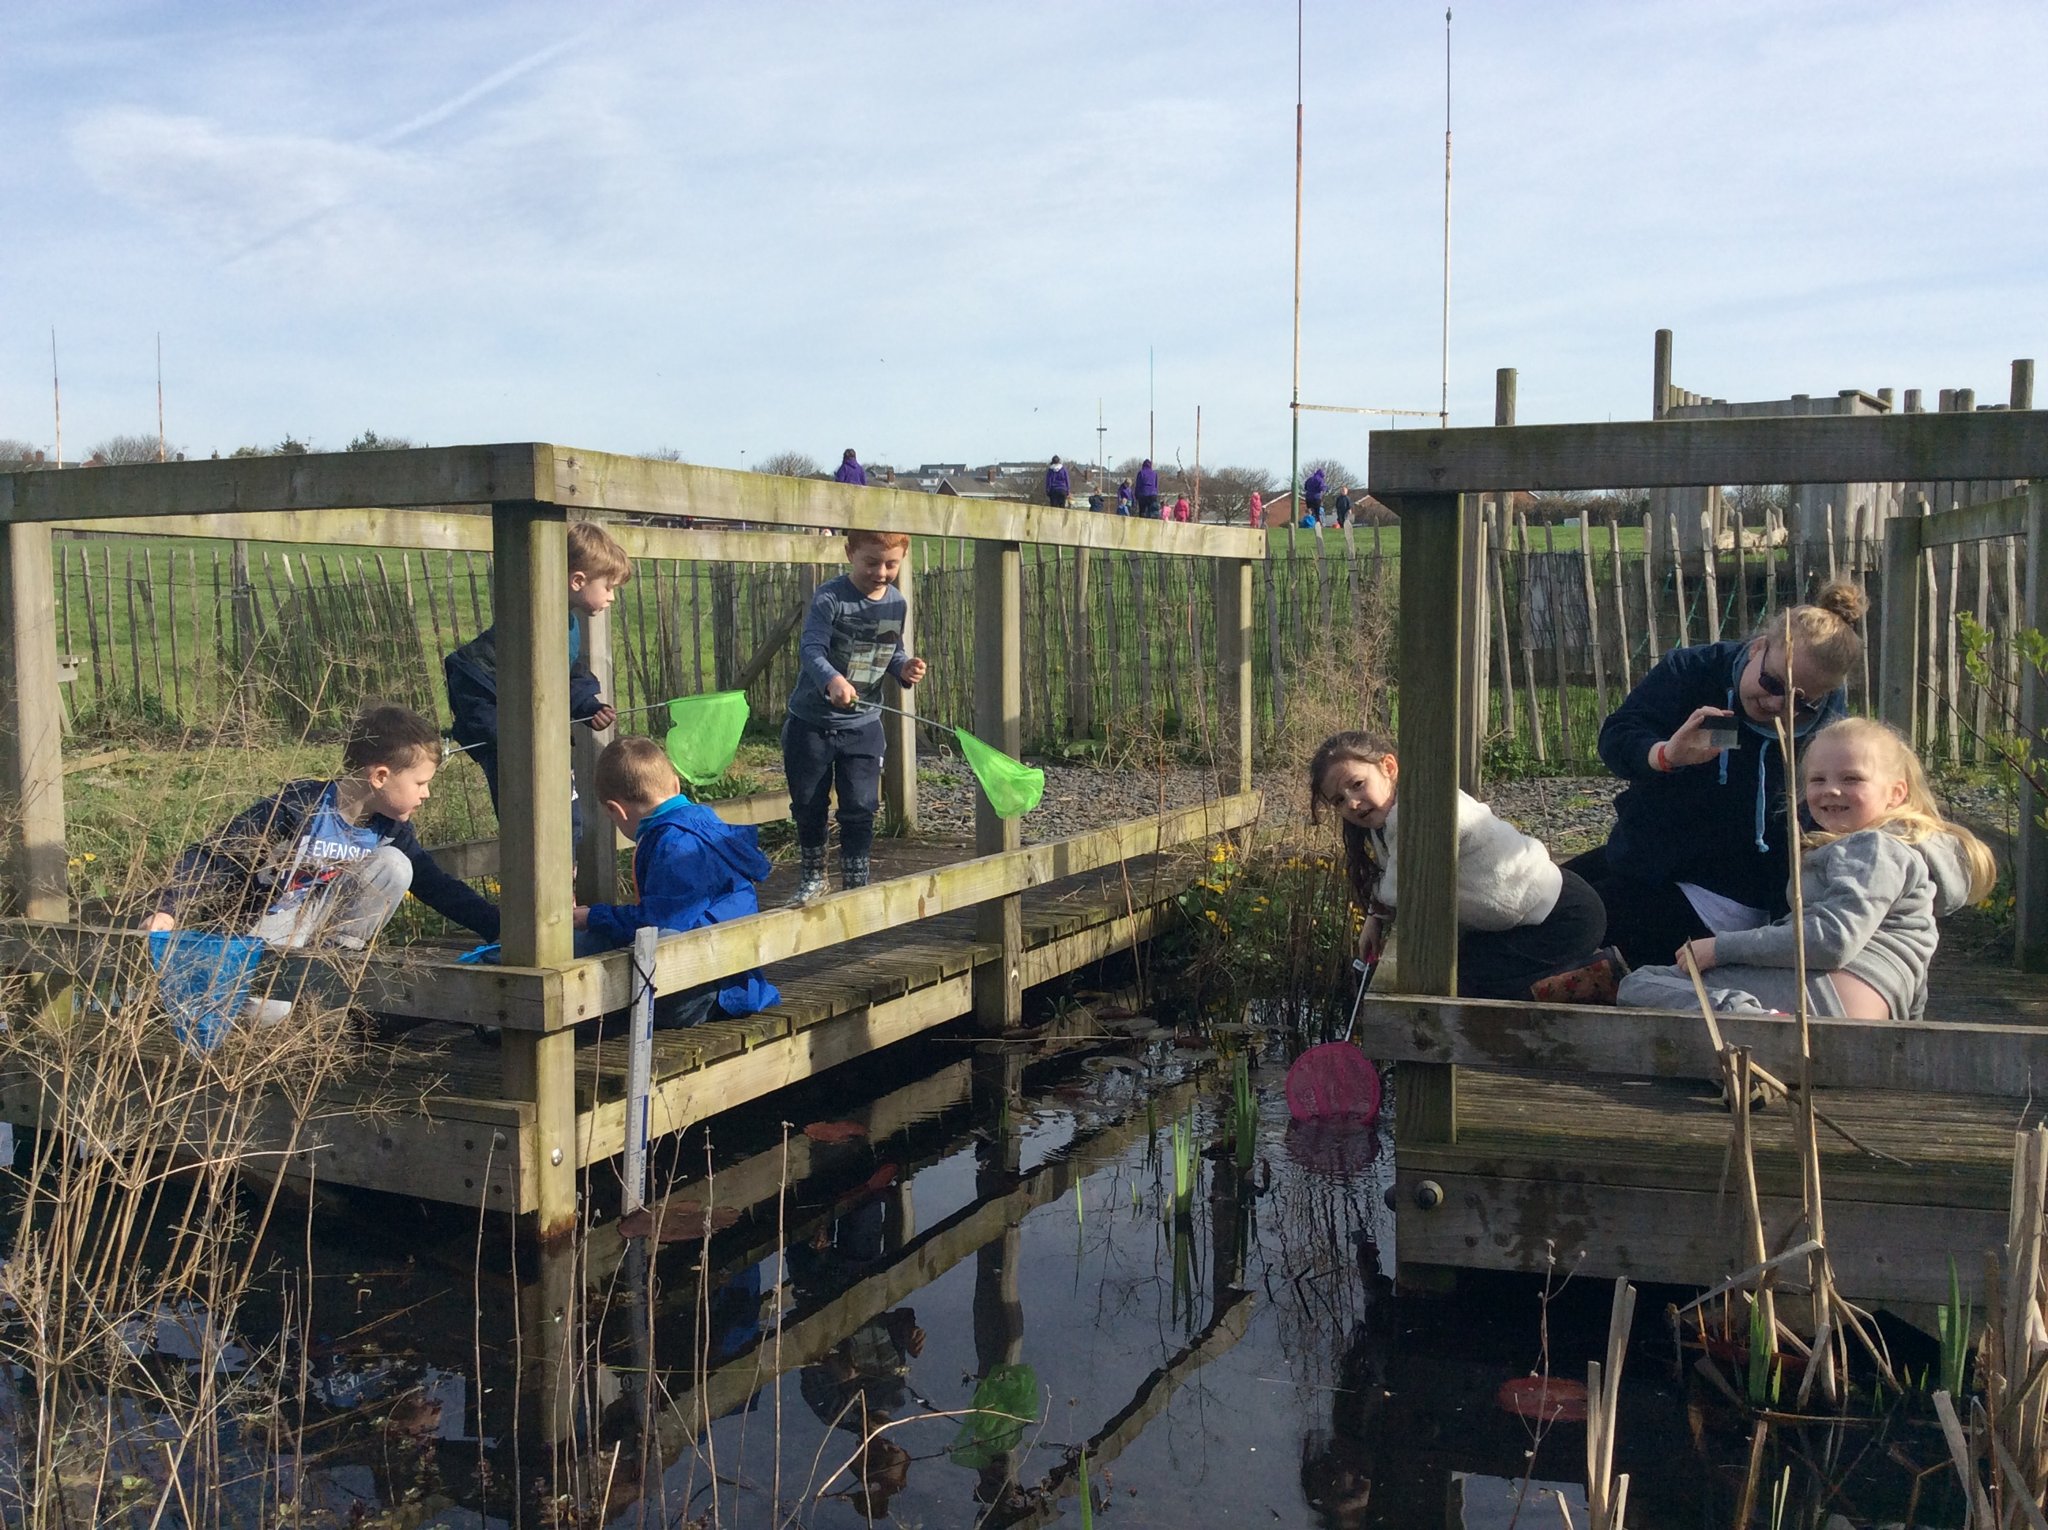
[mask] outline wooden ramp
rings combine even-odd
[[[1407,1132],[1396,1117],[1397,1250],[1404,1269],[1558,1270],[1703,1285],[1748,1264],[1741,1182],[1731,1174],[1733,1131],[1702,1019],[1683,1015],[1415,998],[1374,998],[1364,1006],[1359,1031],[1369,1054],[1402,1067],[1453,1067],[1451,1130]],[[1901,1025],[1814,1021],[1816,1101],[1853,1141],[1823,1128],[1820,1141],[1830,1255],[1846,1295],[1918,1318],[1948,1296],[1951,1256],[1967,1290],[1981,1284],[1982,1253],[2005,1242],[2014,1131],[2041,1124],[2048,1099],[2048,1002],[2037,979],[2016,986],[1987,975],[1976,990],[1958,983],[1953,1002],[2000,1018]],[[1752,1115],[1758,1183],[1768,1243],[1782,1248],[1801,1220],[1793,1114],[1779,1103]],[[1797,1031],[1791,1020],[1724,1017],[1725,1039],[1783,1078],[1797,1076]]]

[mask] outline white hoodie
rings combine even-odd
[[[1543,844],[1496,816],[1488,806],[1462,791],[1458,792],[1458,915],[1461,928],[1494,932],[1543,922],[1554,909],[1561,891],[1562,875]],[[1384,829],[1366,831],[1383,870],[1376,894],[1381,904],[1397,909],[1398,798],[1388,812]]]

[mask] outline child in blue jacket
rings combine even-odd
[[[636,929],[647,925],[678,933],[759,913],[754,883],[770,874],[754,828],[731,825],[682,794],[680,781],[659,742],[639,736],[615,740],[597,759],[593,785],[607,818],[635,839],[634,878],[639,900],[633,904],[577,906],[574,911],[578,955],[631,946]],[[758,969],[719,980],[692,996],[698,1002],[684,1005],[691,1020],[746,1016],[780,1003],[780,995]]]

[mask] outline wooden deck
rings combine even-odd
[[[1733,1118],[1722,1101],[1702,1020],[1691,1016],[1389,999],[1368,1002],[1360,1030],[1372,1055],[1424,1066],[1455,1062],[1455,1124],[1449,1140],[1405,1140],[1396,1119],[1397,1244],[1402,1265],[1418,1274],[1430,1268],[1561,1271],[1700,1285],[1746,1266],[1747,1235],[1739,1182],[1730,1176]],[[1906,1027],[1827,1022],[1815,1026],[1817,1102],[1862,1148],[1823,1128],[1820,1141],[1830,1252],[1846,1294],[1920,1319],[1947,1297],[1951,1256],[1967,1290],[1981,1285],[1982,1252],[2005,1243],[2014,1132],[2048,1120],[2048,984],[1983,962],[1951,956],[1938,967],[1936,1002],[1953,1020]],[[1755,1161],[1768,1243],[1782,1248],[1802,1219],[1793,1114],[1782,1103],[1752,1115]],[[1790,1021],[1723,1018],[1728,1040],[1783,1077],[1796,1071],[1796,1035]]]
[[[762,1015],[655,1033],[650,1129],[657,1138],[876,1049],[974,1013],[974,970],[1000,961],[1000,944],[976,934],[976,910],[969,907],[769,965],[784,1002]],[[463,1024],[432,1019],[373,1052],[359,1070],[320,1097],[293,1168],[325,1185],[371,1188],[508,1212],[537,1210],[535,1110],[501,1094],[502,1052]],[[1150,938],[1175,917],[1174,899],[1200,874],[1201,856],[1166,851],[1032,887],[1022,897],[1024,987],[1044,983]],[[574,1051],[576,1168],[602,1165],[625,1147],[627,1047],[615,1027],[584,1024]],[[954,843],[882,840],[875,845],[875,876],[898,879],[935,871],[972,856],[972,848]],[[31,1081],[0,1077],[0,1119],[33,1126],[42,1106]],[[794,873],[783,868],[762,887],[762,902],[771,909],[788,894]]]

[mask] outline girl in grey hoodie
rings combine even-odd
[[[1989,851],[1971,832],[1942,818],[1918,760],[1900,734],[1881,722],[1854,717],[1816,732],[1801,761],[1806,806],[1818,829],[1802,838],[1803,921],[1797,929],[1789,915],[1768,925],[1690,941],[1675,954],[1677,965],[1642,968],[1622,981],[1619,1003],[1641,1008],[1690,1009],[1697,1001],[1684,964],[1688,951],[1705,978],[1709,1002],[1719,1011],[1792,1012],[1798,996],[1795,972],[1798,936],[1803,928],[1810,1012],[1818,1015],[1897,1021],[1919,1019],[1925,1011],[1927,974],[1937,943],[1936,919],[1986,895],[1996,875]]]

